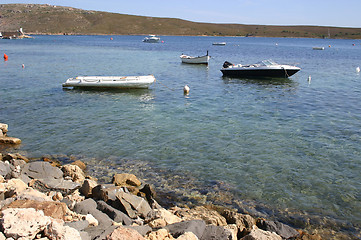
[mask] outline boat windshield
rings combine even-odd
[[[258,64],[266,66],[276,65],[278,64],[271,60],[264,60],[259,63]]]

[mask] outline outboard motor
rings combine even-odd
[[[233,64],[227,61],[225,61],[223,65],[223,68],[228,68],[228,67],[233,65]]]

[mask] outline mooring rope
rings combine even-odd
[[[282,68],[284,69],[285,73],[286,76],[289,77],[290,77],[288,73],[287,74],[287,70],[283,67]]]
[[[173,91],[175,91],[175,89],[170,88],[164,84],[162,83],[158,80],[155,82],[157,82],[169,89]]]

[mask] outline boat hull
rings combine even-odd
[[[208,56],[194,57],[183,55],[180,56],[182,63],[197,64],[208,64],[210,57],[211,56]]]
[[[84,76],[86,77],[81,76],[74,78],[69,78],[66,82],[62,84],[63,88],[73,87],[74,88],[100,88],[123,89],[148,89],[151,84],[155,82],[155,78],[152,74],[148,76],[108,76],[104,77],[100,76]]]
[[[232,68],[234,69],[220,69],[223,74],[223,76],[233,77],[248,78],[287,78],[293,75],[299,71],[300,70],[299,68],[285,69],[238,69]]]

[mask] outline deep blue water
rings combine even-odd
[[[80,155],[95,158],[98,163],[106,162],[116,166],[122,164],[122,159],[143,161],[162,170],[189,176],[196,179],[199,190],[212,181],[226,183],[235,198],[268,206],[275,209],[291,209],[302,214],[316,216],[350,227],[351,231],[359,231],[361,223],[361,78],[355,67],[361,66],[361,40],[261,38],[221,37],[187,37],[161,36],[164,43],[150,44],[141,42],[142,36],[104,36],[37,36],[33,39],[0,41],[0,53],[7,53],[9,61],[0,63],[0,121],[9,124],[9,135],[22,139],[22,145],[16,150],[25,152],[34,157],[50,154]],[[158,81],[148,90],[122,91],[64,91],[61,85],[67,78],[82,75],[142,75],[153,74]],[[278,63],[295,64],[303,69],[287,80],[262,80],[223,78],[220,69],[225,60],[245,64],[254,63],[266,59],[272,59]],[[208,50],[212,57],[208,67],[181,64],[179,54],[202,55]],[[184,96],[182,89],[187,83],[191,88],[189,96]],[[227,41],[227,46],[213,46],[212,42]],[[324,51],[311,50],[315,46],[324,46]]]

